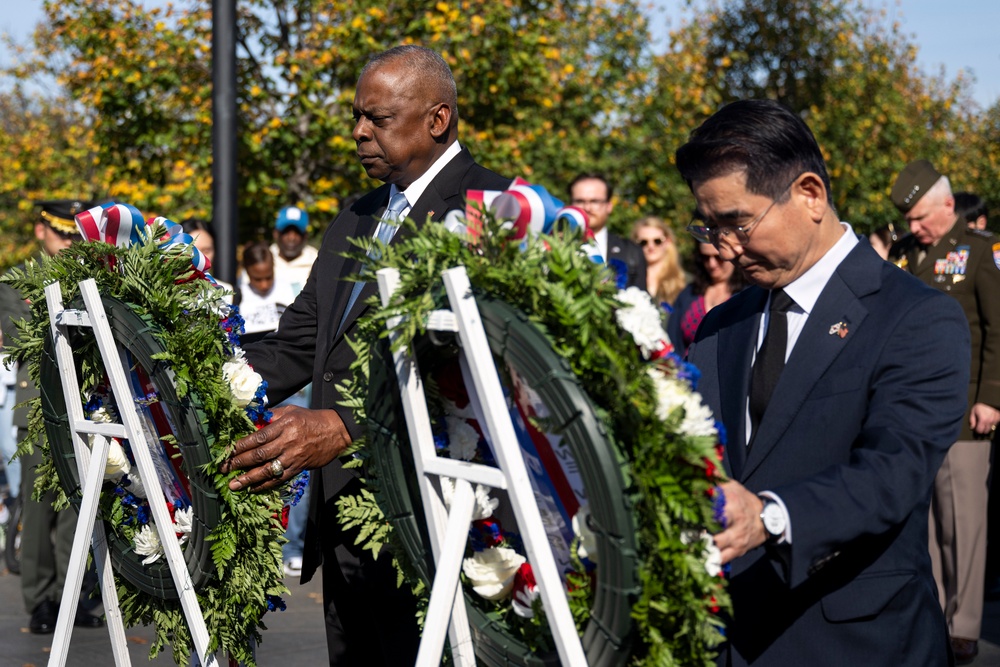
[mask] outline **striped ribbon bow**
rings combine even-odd
[[[506,191],[469,191],[467,195],[466,218],[471,222],[469,226],[474,238],[481,228],[480,211],[489,209],[497,218],[509,221],[514,230],[513,239],[523,239],[529,234],[550,234],[572,230],[579,230],[584,241],[589,243],[595,238],[589,227],[587,215],[580,207],[564,205],[562,201],[552,196],[543,186],[533,185],[518,177]]]
[[[134,206],[110,201],[75,215],[75,221],[85,241],[102,241],[118,247],[127,247],[139,241],[143,230],[146,226],[154,227],[161,223],[166,229],[167,233],[158,247],[164,251],[179,246],[189,246],[192,253],[192,265],[197,277],[203,277],[213,284],[217,284],[208,271],[211,265],[207,257],[195,247],[193,237],[183,231],[182,226],[164,217],[152,218],[148,221],[144,220],[140,211]]]
[[[92,208],[80,213],[75,216],[76,223],[85,241],[102,241],[118,247],[126,247],[139,240],[141,230],[147,225],[138,209],[128,204],[119,204],[112,201]]]

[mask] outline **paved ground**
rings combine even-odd
[[[287,582],[292,593],[286,599],[287,611],[270,613],[265,621],[268,628],[258,652],[258,663],[261,667],[288,665],[311,667],[326,664],[327,657],[322,615],[321,583],[316,579],[301,587],[296,579]],[[0,577],[0,667],[41,667],[47,664],[52,636],[32,635],[27,628],[28,616],[23,610],[19,577],[3,570]],[[113,667],[114,660],[107,628],[96,630],[74,628],[67,667]],[[148,661],[149,644],[153,636],[151,628],[140,627],[126,630],[132,665],[174,666],[169,651],[164,651],[156,660]],[[226,661],[220,661],[220,666],[225,667]]]

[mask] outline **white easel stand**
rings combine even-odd
[[[83,494],[48,667],[65,667],[90,538],[100,579],[103,600],[116,666],[121,667],[131,665],[103,523],[95,520],[109,450],[110,438],[128,439],[149,498],[164,498],[140,421],[126,373],[128,369],[123,350],[116,345],[95,280],[89,279],[78,284],[86,307],[82,310],[64,309],[58,281],[45,288],[53,341],[67,409]],[[97,423],[85,418],[68,330],[69,326],[92,327],[123,423]],[[215,655],[208,654],[209,634],[165,502],[150,502],[158,534],[191,632],[196,652],[205,667],[216,667]],[[96,435],[92,452],[87,443],[87,434]]]
[[[457,667],[474,667],[475,661],[468,619],[460,583],[460,573],[474,507],[475,496],[472,483],[507,491],[535,577],[562,664],[576,666],[588,664],[568,604],[561,577],[551,551],[492,356],[464,267],[458,266],[442,273],[452,311],[435,311],[427,327],[432,330],[458,332],[462,359],[467,364],[474,383],[470,396],[485,419],[482,425],[494,447],[499,468],[438,457],[434,446],[432,428],[416,360],[404,350],[394,353],[393,357],[434,557],[437,564],[416,667],[434,667],[440,664],[446,632]],[[399,282],[399,272],[393,268],[376,272],[382,304],[387,306]],[[449,513],[430,476],[455,478],[455,492]],[[400,320],[394,319],[387,323],[390,331]]]

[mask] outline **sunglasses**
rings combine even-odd
[[[664,243],[666,239],[661,237],[662,238],[648,239],[643,239],[638,241],[638,245],[644,249],[650,242],[655,246],[659,246]]]

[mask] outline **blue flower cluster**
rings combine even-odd
[[[614,272],[616,285],[619,290],[623,290],[627,288],[628,284],[628,268],[625,262],[616,258],[612,258],[607,261],[608,267]]]
[[[126,489],[133,484],[126,473],[121,479],[114,489],[114,493],[120,498],[120,501],[126,510],[124,521],[124,525],[132,525],[135,521],[140,525],[144,525],[148,523],[150,518],[150,509],[147,501],[136,496]]]
[[[435,450],[440,453],[446,451],[450,444],[450,439],[447,431],[446,420],[444,416],[439,416],[434,422],[432,431],[434,440]]]
[[[84,408],[85,413],[89,415],[98,410],[103,406],[103,400],[100,393],[93,392],[90,397]]]
[[[268,384],[266,380],[262,380],[255,393],[254,397],[245,409],[247,414],[250,419],[258,428],[270,423],[273,415],[271,411],[267,409],[267,401],[266,396]]]
[[[267,605],[268,611],[277,611],[275,610],[286,611],[286,604],[283,599],[278,596],[271,595],[267,595]]]
[[[718,524],[725,528],[727,523],[724,511],[726,502],[725,498],[725,494],[721,486],[716,486],[714,490],[713,499],[713,517]]]
[[[677,370],[676,377],[681,380],[688,382],[693,392],[697,390],[697,385],[701,376],[700,370],[694,365],[687,362],[679,355],[675,352],[671,352],[668,357],[674,364]]]
[[[148,393],[143,397],[134,397],[134,402],[138,405],[148,406],[154,403],[158,402],[159,398],[156,390]]]
[[[305,470],[291,480],[287,493],[285,504],[291,507],[296,506],[301,500],[308,486],[310,475],[309,471]]]
[[[244,333],[245,322],[243,318],[240,314],[238,305],[229,304],[229,314],[220,324],[224,331],[227,333],[229,345],[233,347],[239,346],[240,338]],[[231,353],[231,349],[226,352]]]

